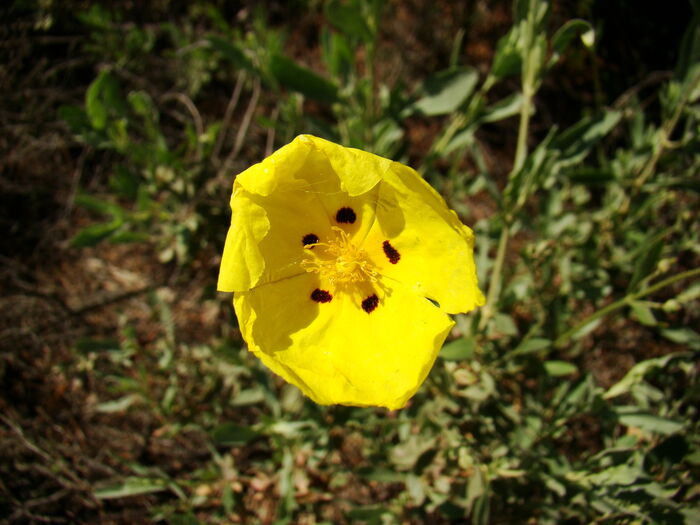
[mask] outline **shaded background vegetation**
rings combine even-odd
[[[93,2],[9,1],[0,8],[0,284],[0,519],[12,523],[604,523],[698,523],[700,444],[697,419],[700,303],[698,222],[700,8],[697,2],[577,1],[437,1]],[[476,232],[480,281],[490,300],[484,310],[457,318],[457,325],[425,385],[402,412],[314,405],[259,365],[244,349],[228,297],[214,290],[229,215],[228,200],[233,176],[300,133],[311,133],[409,163],[426,177]]]

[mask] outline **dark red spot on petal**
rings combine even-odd
[[[353,224],[356,220],[356,215],[353,209],[349,207],[342,207],[337,211],[336,216],[336,221],[339,223],[346,223]]]
[[[332,295],[327,290],[323,290],[316,288],[311,294],[311,299],[317,302],[322,303],[329,303],[332,299]]]
[[[317,243],[319,241],[319,237],[313,233],[309,233],[304,236],[302,240],[304,246]]]
[[[375,310],[379,304],[379,300],[376,294],[372,294],[363,300],[361,304],[363,310],[368,314]]]
[[[388,240],[383,242],[383,249],[386,256],[389,260],[391,264],[395,264],[399,262],[400,258],[400,254],[391,244]]]

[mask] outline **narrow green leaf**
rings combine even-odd
[[[75,197],[75,204],[91,211],[118,218],[123,218],[127,212],[118,205],[98,198],[90,195],[81,194]]]
[[[664,238],[658,238],[642,252],[642,256],[637,259],[635,265],[627,290],[628,294],[636,290],[646,277],[650,276],[655,269],[662,253],[663,248],[666,243]]]
[[[348,36],[360,39],[365,42],[371,42],[374,36],[372,31],[362,15],[362,9],[358,2],[343,3],[338,0],[333,0],[325,4],[325,15],[330,23]]]
[[[651,433],[655,433],[667,435],[672,434],[679,431],[683,428],[682,424],[676,421],[651,414],[639,412],[620,413],[618,410],[619,423],[625,426],[632,427]]]
[[[141,397],[137,394],[130,394],[118,399],[101,403],[95,406],[95,411],[102,413],[111,413],[122,412],[126,410],[135,403],[141,401]]]
[[[324,27],[321,35],[323,56],[326,67],[333,77],[344,79],[348,77],[352,70],[354,59],[351,48],[347,40],[343,35],[330,30]]]
[[[233,446],[246,444],[255,438],[259,436],[259,433],[247,426],[238,425],[234,423],[228,422],[220,425],[213,430],[211,434],[212,439],[219,445]]]
[[[109,114],[123,115],[125,110],[125,103],[122,96],[119,84],[115,76],[108,71],[102,70],[88,88],[86,92],[85,103],[87,115],[94,129],[105,129]]]
[[[421,89],[423,95],[413,106],[416,111],[424,115],[429,116],[448,114],[457,110],[472,93],[478,80],[478,74],[474,68],[463,67],[458,69],[441,71],[427,78]]]
[[[97,489],[92,493],[96,498],[101,500],[110,499],[115,499],[151,493],[162,492],[168,490],[167,484],[163,480],[157,479],[151,479],[134,477],[130,477],[121,483]]]
[[[110,236],[123,225],[123,221],[120,219],[116,219],[109,222],[92,224],[78,231],[78,232],[71,240],[71,245],[75,247],[88,247],[97,245],[100,242]]]
[[[446,361],[459,361],[471,358],[473,355],[475,348],[475,341],[471,338],[460,338],[445,344],[440,352],[439,356]]]
[[[579,370],[576,366],[569,362],[554,360],[544,362],[544,367],[547,374],[551,376],[556,377],[564,376],[576,373]]]
[[[274,54],[271,59],[270,64],[270,70],[277,81],[283,86],[287,88],[298,92],[311,99],[326,103],[332,103],[338,101],[338,92],[337,88],[333,83],[310,70],[299,65],[289,58],[279,54]]]
[[[688,327],[682,328],[670,328],[661,330],[661,334],[666,338],[674,342],[687,345],[693,349],[700,349],[700,334]]]
[[[560,153],[556,164],[561,167],[575,164],[584,159],[594,145],[614,128],[620,120],[622,114],[617,111],[606,111],[596,116],[584,118],[557,136],[552,142],[550,147]]]
[[[607,400],[629,392],[632,387],[642,381],[645,375],[658,368],[662,368],[668,365],[671,360],[687,354],[679,353],[672,353],[665,356],[650,359],[640,362],[633,366],[621,380],[610,388],[603,396]]]
[[[511,356],[522,355],[528,354],[540,351],[550,347],[552,343],[549,339],[533,337],[525,340],[520,343],[509,355]]]
[[[523,98],[521,93],[515,93],[502,99],[486,108],[481,115],[478,120],[485,123],[503,120],[519,114],[522,104]]]

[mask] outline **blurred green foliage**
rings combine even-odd
[[[383,21],[396,6],[377,0],[301,2],[298,6],[320,18],[314,63],[289,53],[286,27],[272,27],[262,10],[252,11],[246,24],[234,24],[216,5],[194,2],[184,20],[142,25],[124,22],[123,14],[95,4],[74,16],[88,34],[79,50],[95,63],[95,74],[81,104],[61,107],[59,114],[88,154],[110,164],[102,193],[80,193],[75,202],[97,218],[73,236],[75,248],[108,243],[147,243],[163,262],[187,268],[204,253],[221,250],[228,221],[228,200],[233,174],[300,133],[310,133],[415,165],[476,231],[479,279],[488,294],[488,305],[473,314],[457,316],[457,328],[425,384],[407,408],[396,413],[368,409],[316,406],[266,371],[247,352],[232,326],[196,345],[179,341],[169,305],[154,292],[147,303],[164,329],[158,340],[144,346],[126,321],[113,340],[85,339],[76,346],[77,359],[105,384],[108,395],[95,408],[102,414],[147,411],[171,437],[196,429],[206,433],[205,457],[195,470],[174,477],[157,465],[124,462],[123,476],[94,484],[94,497],[104,502],[151,493],[150,518],[175,523],[265,522],[440,523],[698,523],[700,519],[700,460],[698,352],[700,230],[697,216],[700,162],[700,5],[695,1],[675,70],[650,92],[631,85],[611,106],[583,107],[573,126],[532,129],[546,100],[537,93],[572,50],[595,61],[597,28],[578,18],[554,27],[550,4],[542,0],[515,0],[511,29],[499,40],[488,72],[462,63],[458,34],[449,66],[424,78],[386,82],[378,57]],[[613,346],[631,338],[643,347],[630,349],[637,363],[618,381],[604,386],[594,373],[607,365],[591,357],[605,336]],[[514,146],[505,177],[494,171],[481,132],[510,121]],[[202,116],[209,89],[230,88],[229,104],[211,121]],[[434,129],[428,145],[417,156],[407,132],[412,125]],[[274,503],[272,516],[248,500],[256,492]],[[487,217],[471,211],[477,202],[489,203]]]

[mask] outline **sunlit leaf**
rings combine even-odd
[[[414,107],[417,112],[427,116],[433,116],[451,113],[458,109],[467,98],[471,95],[478,80],[478,73],[472,68],[463,67],[456,69],[446,70],[430,76],[424,83],[421,90],[423,96],[415,102]]]

